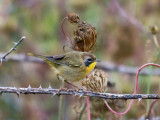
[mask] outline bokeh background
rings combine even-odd
[[[68,15],[68,13],[75,12],[80,16],[81,20],[87,22],[96,28],[98,35],[96,45],[94,48],[95,54],[98,58],[105,62],[113,63],[118,65],[139,66],[148,62],[154,62],[159,63],[159,53],[153,41],[153,36],[150,32],[150,28],[155,25],[158,27],[160,26],[160,0],[118,0],[120,1],[112,0],[44,0],[0,0],[0,52],[7,52],[22,35],[27,37],[14,53],[19,53],[26,54],[29,52],[47,55],[64,54],[63,46],[68,44],[68,42],[63,35],[60,27],[62,19]],[[59,97],[50,95],[20,95],[19,99],[17,95],[11,94],[2,94],[0,97],[0,119],[3,120],[58,120]],[[20,62],[15,62],[5,61],[0,68],[0,86],[21,87],[28,87],[29,83],[33,87],[48,87],[49,83],[54,88],[60,88],[56,76],[47,64]],[[108,71],[108,79],[115,84],[114,92],[119,91],[116,93],[132,93],[134,88],[135,75],[131,75],[114,71]],[[64,107],[63,120],[76,120],[78,115],[77,111],[81,111],[77,108],[84,104],[84,101],[72,96],[65,96],[64,101]],[[159,76],[140,76],[138,93],[158,93],[159,87]],[[150,104],[150,101],[143,100],[139,102],[137,100],[127,115],[123,116],[121,119],[139,118],[146,115]],[[113,119],[118,119],[112,113],[106,112],[102,115],[100,110],[98,115],[92,115],[92,119],[98,120],[107,119],[106,117]],[[64,28],[67,35],[73,40],[73,33],[75,26],[66,21],[64,24]],[[156,106],[152,110],[152,116],[160,116],[159,103],[158,101]],[[84,112],[82,119],[87,119],[86,112]],[[156,35],[159,41],[159,31]],[[94,113],[94,107],[90,111]],[[126,110],[124,109],[120,110],[121,111]]]

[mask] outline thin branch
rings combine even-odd
[[[0,61],[2,65],[3,60],[5,60],[7,56],[15,50],[16,50],[16,47],[27,37],[24,36],[22,37],[21,37],[17,43],[16,42],[13,48],[12,48],[0,58]]]
[[[52,89],[51,87],[45,88],[40,88],[42,87],[36,88],[32,88],[29,86],[28,88],[24,88],[8,87],[0,87],[0,91],[1,95],[3,93],[14,93],[18,95],[23,94],[44,94],[61,95],[65,95],[82,96],[87,96],[99,98],[106,99],[140,99],[138,100],[145,99],[160,99],[160,94],[119,94],[105,93],[101,93],[88,91],[80,89],[79,91],[75,90],[76,89],[71,89],[63,90],[59,92],[59,89]]]
[[[44,61],[42,59],[30,56],[29,56],[25,54],[14,54],[7,57],[8,62],[9,61],[20,62],[30,62],[43,63]],[[1,53],[0,51],[0,56],[4,54],[5,53]]]
[[[101,69],[107,72],[112,71],[116,71],[122,73],[129,74],[133,74],[133,75],[137,73],[138,69],[138,67],[135,67],[123,65],[117,65],[113,63],[105,62],[100,62],[102,63],[98,63],[96,66],[97,69]],[[44,63],[44,61],[39,58],[37,58],[23,54],[13,54],[15,55],[11,55],[7,57],[8,62],[9,61],[22,62],[31,62],[40,63]],[[151,74],[150,71],[151,70],[147,68],[141,71],[141,75],[147,75]],[[158,68],[152,70],[152,75],[160,75],[160,69],[156,69]],[[4,54],[5,53],[1,53],[0,51],[0,56]]]

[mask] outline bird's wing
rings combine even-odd
[[[64,61],[65,55],[57,55],[53,56],[45,56],[45,57],[47,60],[60,65],[66,65]]]
[[[80,58],[82,58],[77,54],[69,53],[66,55],[62,55],[48,56],[44,56],[31,53],[28,53],[28,55],[29,55],[41,58],[42,59],[49,64],[49,65],[54,66],[53,63],[60,65],[66,65],[70,66],[77,67],[82,65],[82,62]]]
[[[57,64],[64,65],[66,65],[76,67],[83,65],[82,64],[79,58],[79,56],[70,55],[72,56],[64,55],[58,55],[54,56],[45,56],[47,60],[48,60]]]
[[[68,52],[66,55],[65,59],[66,63],[70,66],[78,67],[83,65],[83,61],[81,57],[81,54],[77,54],[77,52]]]

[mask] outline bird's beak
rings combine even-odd
[[[94,60],[97,62],[101,62],[102,61],[98,59]]]

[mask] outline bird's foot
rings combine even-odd
[[[60,87],[57,93],[59,95],[60,92],[64,90],[67,90],[67,88],[64,88]]]

